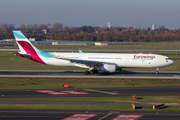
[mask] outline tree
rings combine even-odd
[[[37,24],[33,24],[34,31],[35,30],[37,30]]]
[[[66,40],[73,40],[73,37],[72,36],[68,31],[65,36],[66,36]]]
[[[180,31],[175,34],[179,36],[180,36]]]
[[[33,30],[33,28],[32,24],[27,24],[26,29],[31,30]]]
[[[133,29],[132,31],[134,35],[138,35],[139,31],[138,29]]]
[[[53,27],[53,29],[56,31],[57,31],[63,28],[63,24],[57,23],[53,24],[54,29]]]
[[[55,33],[51,33],[53,34],[50,34],[50,38],[51,40],[55,40]]]
[[[129,40],[129,42],[134,42],[134,37],[130,37]]]
[[[112,41],[112,37],[110,33],[106,33],[104,37],[104,40],[107,41]]]
[[[25,24],[21,24],[19,28],[21,31],[24,31],[26,28]]]
[[[8,28],[8,24],[6,23],[4,23],[0,25],[1,27],[1,29],[7,29]]]
[[[15,29],[14,24],[9,24],[9,29],[11,30]]]
[[[41,24],[39,25],[39,29],[43,30],[41,29],[47,29],[47,25],[45,24]]]
[[[62,33],[56,33],[55,36],[55,40],[64,40],[64,34]]]
[[[86,33],[84,36],[83,40],[86,41],[90,41],[91,37],[90,35]]]
[[[77,41],[78,39],[78,37],[76,33],[73,33],[73,35],[72,33],[73,41]]]
[[[103,41],[104,40],[103,35],[102,33],[101,33],[97,35],[97,41]]]

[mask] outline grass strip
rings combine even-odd
[[[92,50],[97,49],[97,50],[101,49],[114,50],[135,50],[133,49],[140,50],[165,50],[163,49],[168,50],[179,50],[180,44],[179,42],[143,42],[140,44],[127,44],[113,45],[103,46],[87,45],[59,45],[43,44],[36,44],[34,43],[35,46],[39,49],[62,49],[66,50],[71,49],[77,49],[77,52],[79,49]],[[18,47],[16,43],[1,43],[0,45],[0,49],[18,49]],[[8,44],[8,48],[7,46]]]
[[[101,110],[106,111],[165,111],[178,112],[180,111],[180,107],[170,106],[166,106],[166,108],[162,109],[154,110],[151,108],[146,108],[133,110],[131,109],[131,105],[111,105],[95,104],[0,104],[0,109],[24,109],[41,110],[86,110],[103,111]]]
[[[69,84],[70,88],[111,88],[130,87],[150,87],[169,86],[180,86],[180,80],[178,79],[165,79],[167,80],[159,79],[135,79],[113,78],[89,78],[7,78],[2,78],[4,77],[0,78],[0,90],[8,90],[13,89],[11,90],[22,89],[63,89],[62,84]]]
[[[44,109],[53,110],[103,110],[107,111],[112,110],[119,110],[119,106],[121,110],[122,107],[122,111],[124,109],[127,109],[131,107],[127,105],[118,106],[120,105],[107,105],[91,104],[0,104],[0,109],[42,109],[46,110]]]
[[[102,102],[112,102],[119,103],[117,102],[121,103],[119,102],[128,103],[134,103],[132,102],[137,103],[179,103],[180,101],[180,96],[137,96],[137,99],[132,99],[132,97],[130,96],[113,97],[73,97],[73,99],[70,97],[60,97],[62,96],[57,97],[57,96],[55,97],[51,96],[53,97],[30,98],[0,98],[0,100],[6,100],[23,101],[85,101]]]

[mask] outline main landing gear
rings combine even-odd
[[[98,70],[88,70],[84,72],[86,73],[84,74],[94,74],[98,73]]]
[[[159,68],[157,68],[155,73],[158,74],[159,74]]]

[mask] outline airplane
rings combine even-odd
[[[34,61],[48,65],[59,66],[75,67],[79,67],[89,69],[85,73],[90,74],[88,73],[93,74],[98,73],[98,71],[112,73],[122,69],[123,68],[157,68],[155,73],[158,74],[159,72],[159,68],[168,66],[174,64],[174,61],[172,60],[168,57],[163,55],[157,54],[152,54],[132,53],[85,53],[81,52],[77,53],[57,52],[45,52],[40,50],[33,45],[24,35],[21,31],[14,30],[13,33],[15,37],[17,45],[18,45],[20,51],[15,53],[17,54],[15,55],[22,57],[27,58]]]

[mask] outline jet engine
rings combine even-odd
[[[110,64],[104,64],[100,66],[97,68],[97,70],[105,72],[111,72],[109,73],[114,72],[116,71],[116,65]]]

